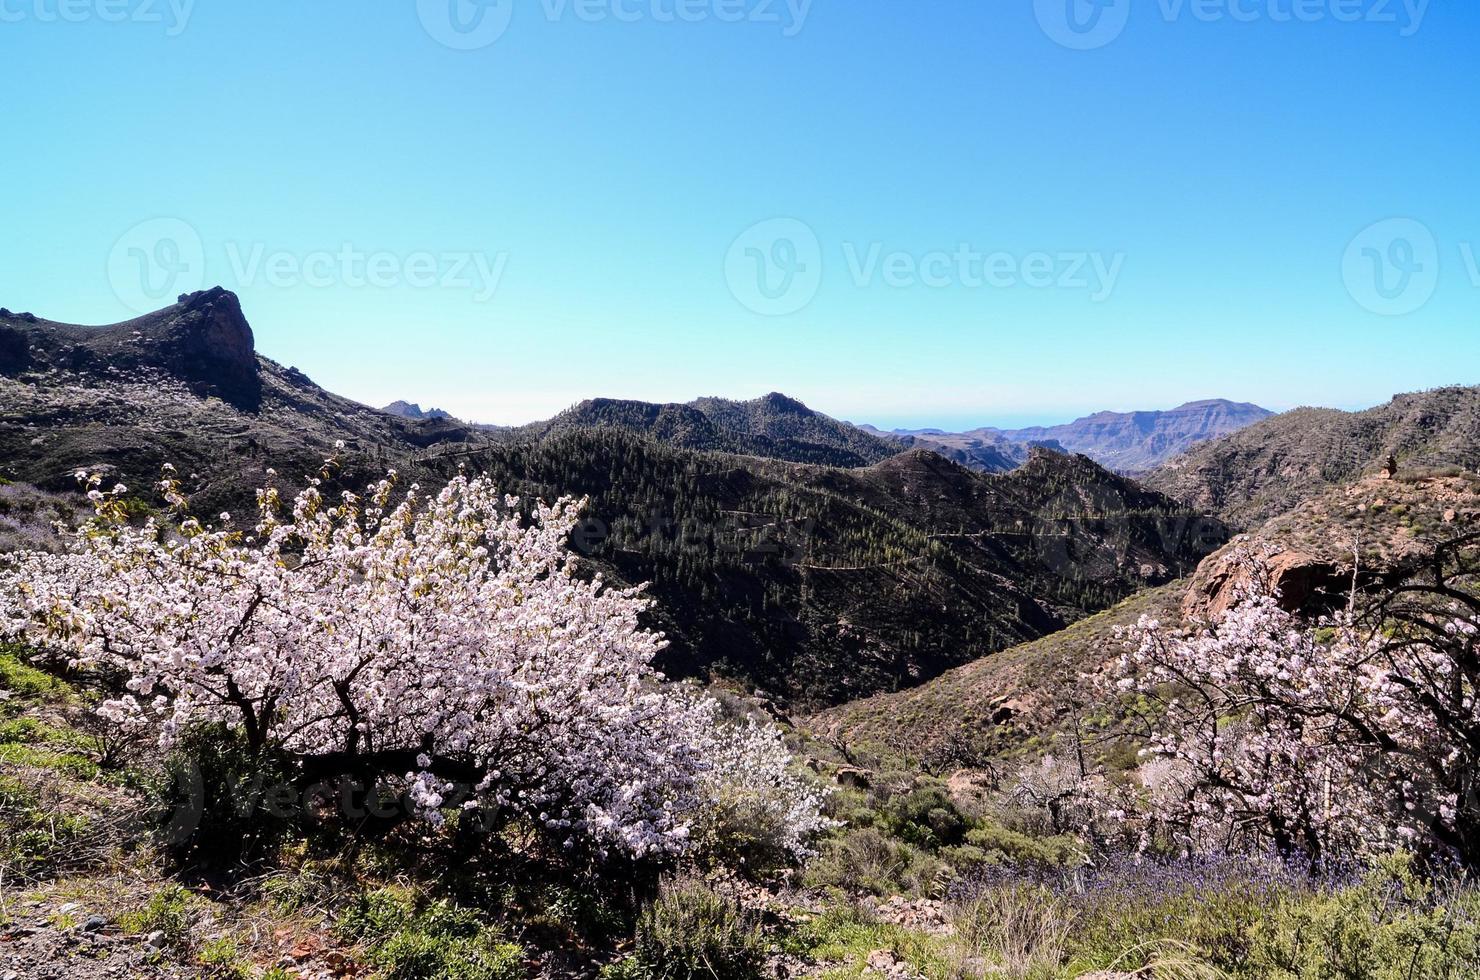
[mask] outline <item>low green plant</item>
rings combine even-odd
[[[699,880],[690,879],[666,884],[639,919],[633,954],[627,961],[608,971],[605,976],[625,980],[744,980],[761,977],[765,951],[760,924],[754,915]]]
[[[422,932],[399,932],[377,948],[371,958],[385,980],[516,980],[525,976],[522,947],[483,936],[470,939],[454,938]]]
[[[364,942],[369,948],[371,962],[385,980],[513,980],[524,975],[524,951],[519,945],[508,942],[499,930],[484,923],[474,911],[440,900],[424,904],[412,889],[392,886],[361,895],[341,917],[336,929],[343,937]]]
[[[1421,980],[1480,976],[1480,894],[1467,884],[1441,888],[1419,876],[1409,855],[1384,858],[1358,885],[1323,893],[1273,909],[1254,925],[1247,965],[1248,975],[1305,980],[1333,980],[1358,977],[1369,980]]]
[[[146,935],[157,932],[162,933],[165,945],[177,948],[188,945],[192,923],[195,917],[196,900],[186,889],[177,884],[171,884],[160,888],[152,894],[143,908],[123,914],[118,922],[127,934]]]
[[[946,865],[924,850],[886,834],[875,828],[867,827],[846,832],[825,842],[820,853],[805,870],[804,879],[810,887],[838,889],[849,894],[893,895],[926,895],[938,890],[938,885],[947,871]]]
[[[929,935],[897,925],[881,922],[868,912],[848,903],[836,903],[792,929],[782,940],[782,949],[791,955],[826,968],[825,978],[877,976],[869,963],[870,955],[882,949],[901,961],[916,975],[938,980],[962,980],[981,976],[981,972],[968,969],[967,960],[958,944],[946,937]]]
[[[251,980],[254,972],[242,956],[235,940],[227,937],[208,942],[203,946],[198,955],[203,980]]]
[[[76,752],[56,752],[33,745],[0,740],[0,761],[16,765],[50,770],[74,780],[87,781],[94,779],[100,773],[97,763],[88,757]]]
[[[37,701],[51,703],[68,703],[76,700],[76,693],[70,685],[48,673],[35,667],[25,659],[26,649],[18,644],[0,643],[0,690],[7,690],[23,701]]]

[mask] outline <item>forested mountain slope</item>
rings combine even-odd
[[[1195,508],[1213,511],[1237,526],[1252,527],[1333,486],[1346,483],[1384,467],[1390,456],[1404,469],[1457,467],[1473,471],[1480,462],[1480,387],[1452,387],[1395,396],[1389,403],[1357,413],[1306,407],[1269,418],[1241,431],[1198,446],[1146,476],[1144,483]]]

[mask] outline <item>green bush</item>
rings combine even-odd
[[[493,937],[457,938],[417,931],[409,931],[396,934],[377,948],[371,958],[384,980],[516,980],[525,976],[522,947],[502,942]]]
[[[179,948],[188,944],[194,913],[193,909],[194,901],[189,892],[179,885],[167,885],[156,891],[142,909],[124,914],[119,921],[125,932],[137,935],[145,935],[156,932],[163,933],[166,945]]]
[[[154,804],[165,847],[177,860],[214,866],[230,866],[255,861],[281,843],[299,825],[301,814],[295,805],[278,806],[272,795],[276,788],[291,785],[286,768],[270,754],[252,755],[240,734],[222,725],[209,725],[189,731],[167,758],[156,781],[145,789]]]
[[[360,895],[342,915],[338,924],[338,932],[346,938],[360,940],[389,935],[407,929],[416,917],[416,895],[407,888],[389,887]]]
[[[758,920],[736,903],[726,899],[701,882],[691,880],[663,886],[657,898],[640,918],[632,957],[605,976],[631,980],[742,980],[761,977],[765,949]]]
[[[1018,865],[1048,867],[1069,867],[1082,858],[1082,847],[1076,839],[1070,836],[1038,837],[1012,830],[993,823],[984,823],[967,832],[965,836],[967,845],[978,849],[990,857],[997,856],[999,860]]]
[[[907,843],[931,850],[961,844],[972,821],[957,808],[943,787],[927,785],[893,797],[888,802],[884,812],[886,829]]]
[[[1385,859],[1356,886],[1289,903],[1261,918],[1255,926],[1247,968],[1250,976],[1312,980],[1414,980],[1480,977],[1480,895],[1471,888],[1451,888],[1447,893],[1416,875],[1411,857],[1398,856]]]
[[[836,888],[851,894],[866,893],[881,896],[894,894],[919,895],[932,893],[946,868],[942,862],[927,852],[885,834],[874,828],[862,828],[825,841],[818,857],[808,866],[804,878],[809,887]]]
[[[370,947],[370,959],[386,980],[513,980],[524,975],[522,947],[506,942],[499,931],[484,924],[475,912],[438,900],[419,907],[418,897],[410,889],[389,887],[359,896],[341,918],[336,929],[343,937],[364,942]]]
[[[725,869],[739,872],[754,880],[766,878],[794,865],[796,859],[779,843],[785,839],[785,814],[765,801],[749,797],[735,796],[707,809],[705,817],[693,831],[694,858],[707,870]]]

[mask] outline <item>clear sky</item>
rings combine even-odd
[[[238,291],[263,353],[370,404],[404,397],[483,422],[523,423],[594,395],[666,400],[784,391],[836,416],[878,424],[956,427],[1066,419],[1091,410],[1165,407],[1200,397],[1361,408],[1413,388],[1480,381],[1479,6],[1469,0],[471,0],[0,0],[0,305],[68,322],[111,323],[206,284]]]

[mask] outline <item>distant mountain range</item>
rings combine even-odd
[[[453,419],[450,414],[440,409],[423,410],[419,404],[398,400],[384,407],[382,412],[417,421]]]
[[[663,403],[601,398],[584,401],[547,421],[516,427],[479,426],[502,440],[539,439],[578,429],[609,428],[645,434],[674,447],[844,467],[866,467],[913,448],[932,451],[969,469],[989,473],[1009,472],[1024,464],[1033,448],[1083,454],[1114,471],[1132,475],[1150,470],[1200,442],[1237,431],[1272,414],[1255,405],[1218,399],[1188,403],[1171,410],[1124,413],[1102,412],[1062,425],[1010,430],[985,427],[956,434],[937,429],[883,431],[870,425],[851,425],[815,411],[795,399],[775,392],[747,401],[704,397],[688,403]],[[397,400],[382,411],[413,420],[452,418],[442,410],[423,411],[418,404]]]
[[[1273,413],[1253,404],[1214,399],[1186,403],[1168,411],[1102,412],[1062,425],[1006,430],[988,427],[954,434],[934,429],[881,431],[870,426],[861,427],[871,434],[896,440],[907,446],[930,449],[971,468],[991,472],[1007,471],[1022,463],[1031,447],[1041,446],[1084,455],[1117,472],[1132,474],[1147,472],[1201,442],[1237,431],[1268,417]]]
[[[1046,634],[1149,585],[1187,574],[1227,531],[1086,459],[1038,450],[1010,475],[984,475],[836,421],[780,394],[742,403],[707,398],[681,407],[588,401],[546,423],[506,431],[376,410],[323,390],[302,372],[260,356],[236,295],[217,288],[186,295],[165,310],[109,327],[83,327],[0,310],[0,541],[48,543],[41,529],[80,500],[73,473],[81,468],[127,484],[141,509],[159,504],[152,489],[166,461],[178,467],[197,513],[252,513],[255,489],[271,479],[293,488],[346,442],[337,487],[358,489],[393,466],[408,480],[442,480],[462,466],[491,473],[506,490],[528,498],[589,497],[589,520],[571,539],[587,568],[617,583],[649,582],[656,606],[649,620],[670,638],[659,665],[670,674],[727,679],[794,705],[824,705],[916,684],[952,667]]]

